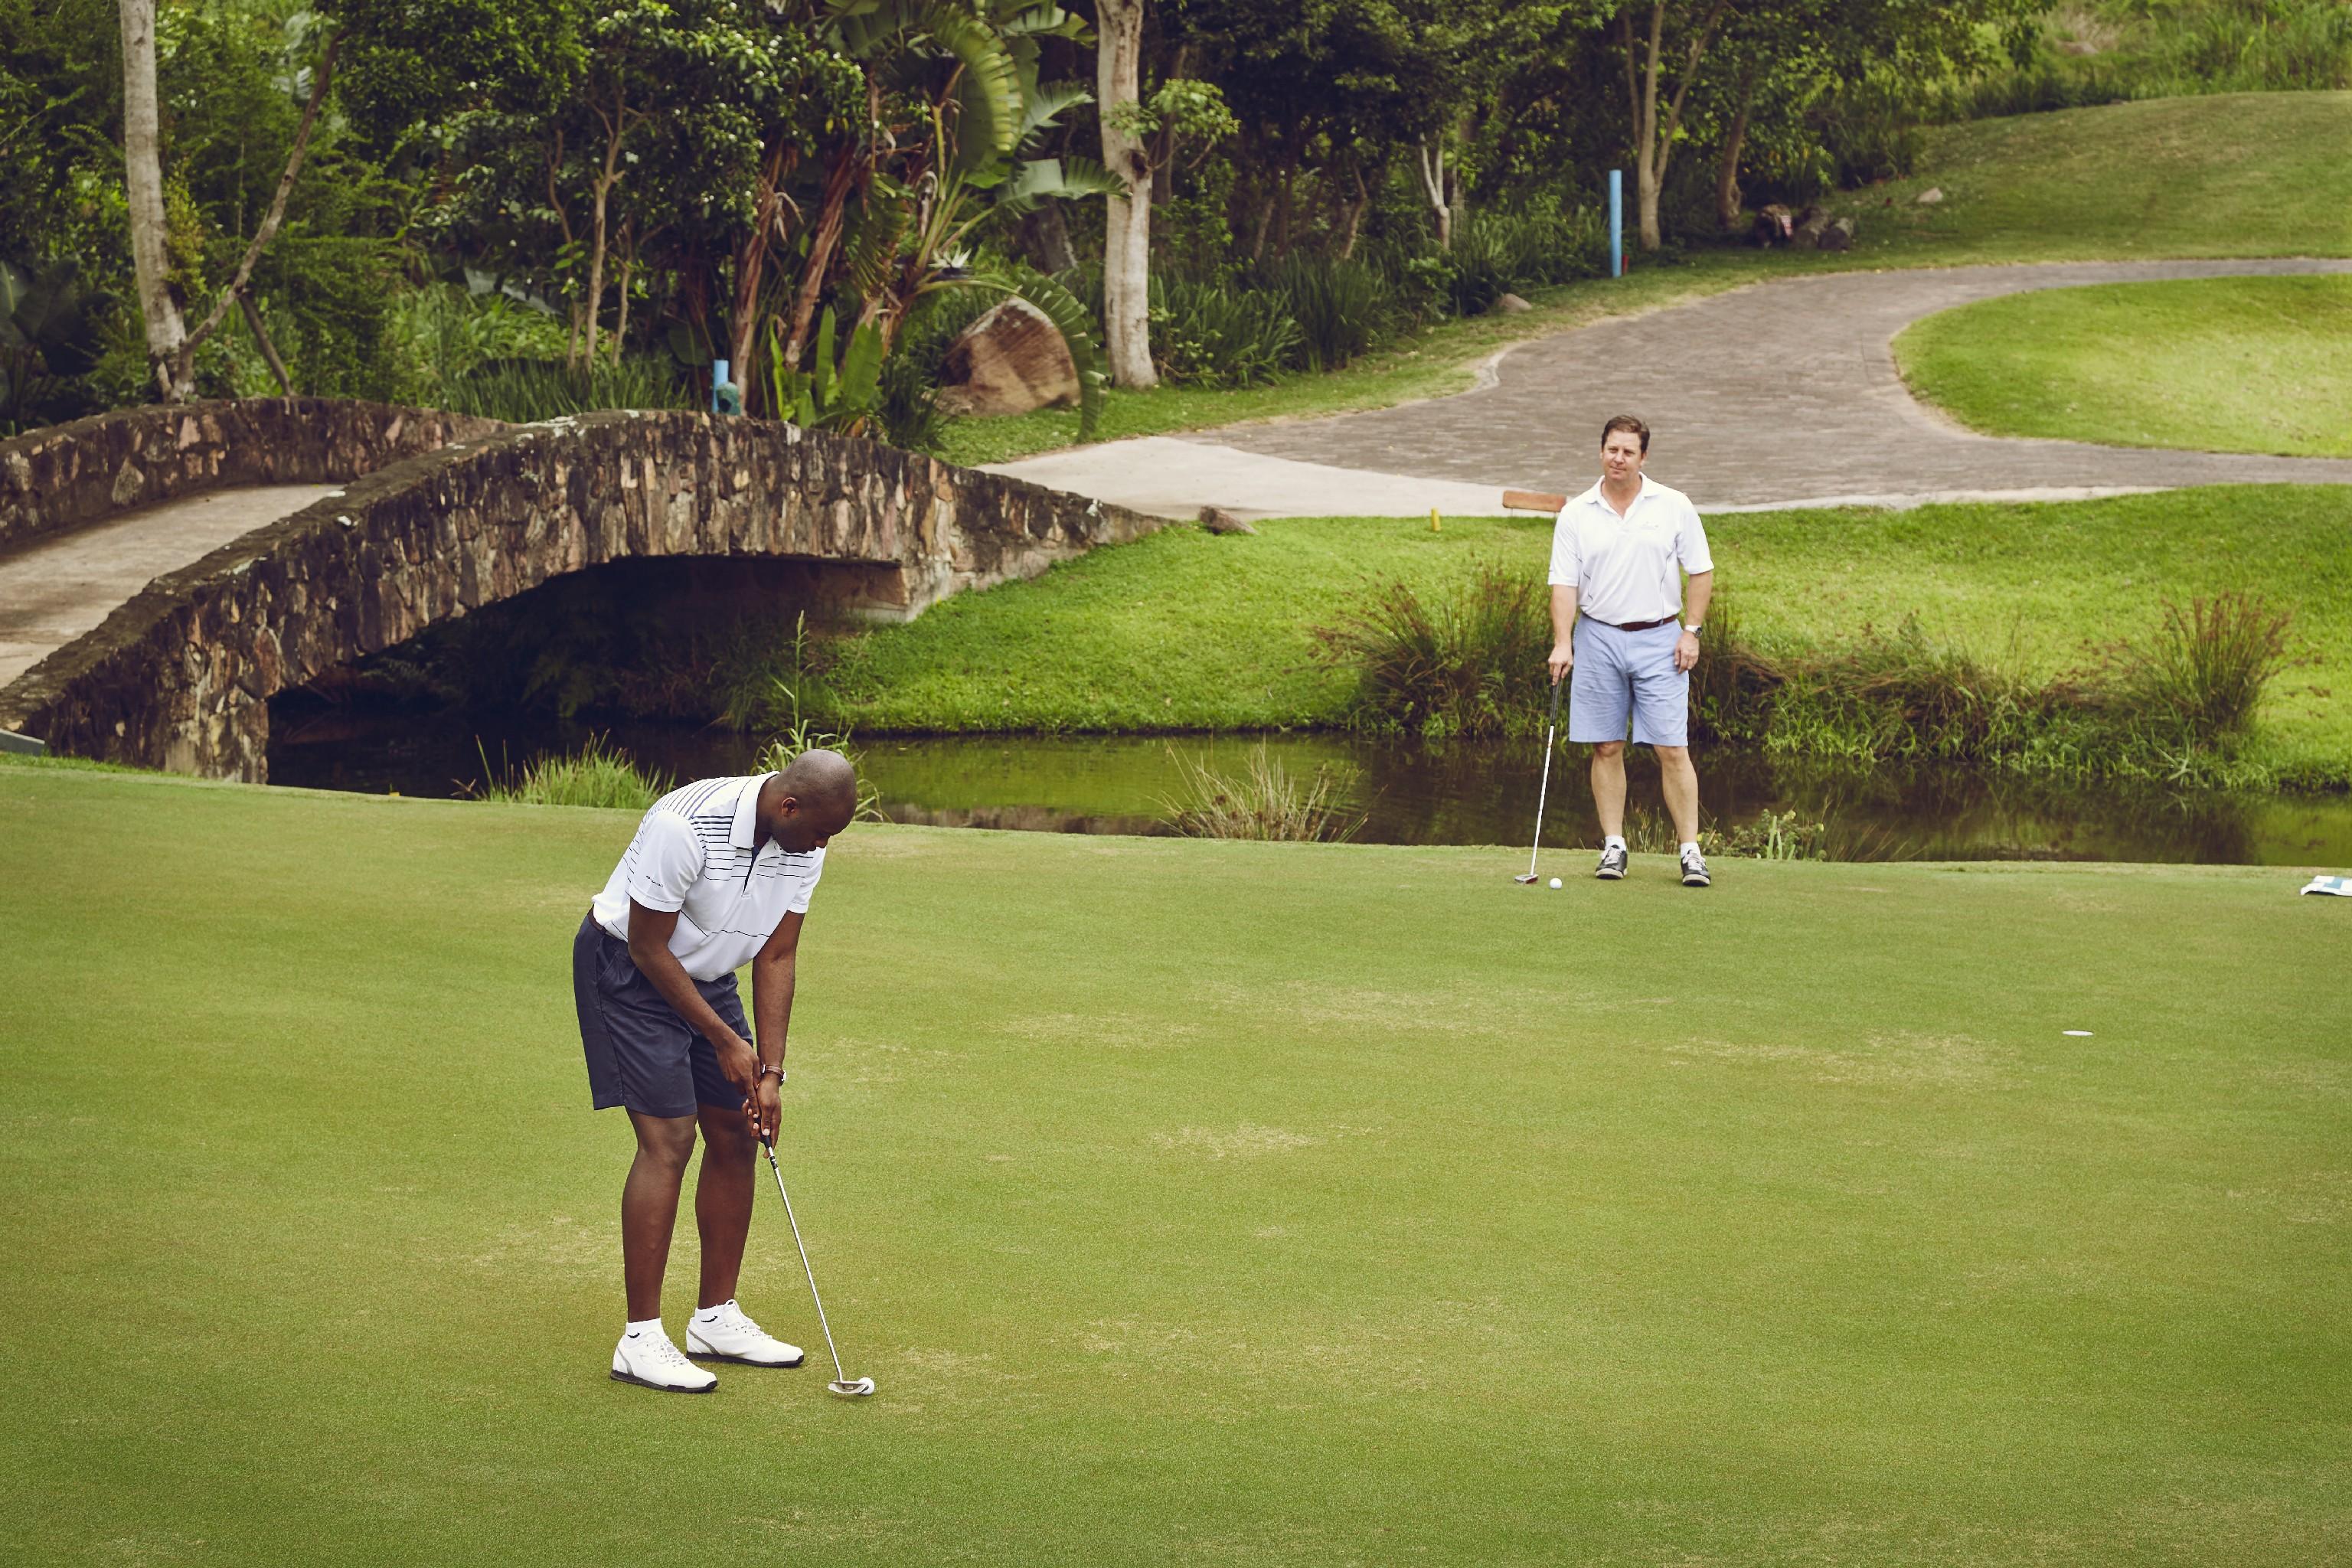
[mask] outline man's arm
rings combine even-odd
[[[805,914],[788,910],[751,963],[754,1018],[761,1068],[782,1068],[795,984],[797,944]],[[760,1071],[751,1107],[755,1133],[763,1139],[772,1138],[779,1124],[781,1072]]]
[[[1713,574],[1711,570],[1689,574],[1686,579],[1685,605],[1682,618],[1684,626],[1703,625],[1711,601]],[[1686,671],[1694,668],[1700,655],[1700,645],[1698,637],[1686,629],[1678,636],[1675,658],[1676,669]]]
[[[631,899],[628,946],[631,961],[674,1010],[714,1047],[721,1071],[749,1100],[753,1095],[758,1065],[755,1052],[708,1003],[668,946],[678,917],[677,910],[657,910]]]
[[[1573,663],[1572,635],[1578,612],[1579,590],[1574,584],[1554,584],[1551,588],[1551,617],[1555,637],[1555,645],[1548,662],[1550,679],[1554,685],[1566,677]]]

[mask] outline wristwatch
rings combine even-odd
[[[1700,635],[1703,627],[1703,623],[1697,624],[1691,624],[1685,623],[1681,629],[1695,637]]]
[[[786,1080],[787,1076],[783,1068],[780,1065],[762,1064],[754,1082],[771,1073],[774,1074],[781,1083]]]

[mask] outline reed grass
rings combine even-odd
[[[1477,563],[1459,586],[1427,593],[1402,577],[1381,581],[1337,620],[1311,630],[1318,658],[1332,666],[1354,669],[1360,684],[1349,718],[1359,729],[1428,739],[1503,737],[1540,731],[1548,693],[1547,656],[1551,646],[1548,585],[1526,573],[1492,560]]]
[[[644,810],[675,786],[667,776],[641,767],[625,751],[612,746],[603,735],[592,735],[575,755],[538,755],[519,771],[505,769],[494,773],[483,755],[486,781],[473,797],[494,803]]]
[[[1178,794],[1163,800],[1163,822],[1184,837],[1293,842],[1345,841],[1362,826],[1364,816],[1350,814],[1346,803],[1358,777],[1357,770],[1343,764],[1319,764],[1311,777],[1298,776],[1272,758],[1263,742],[1248,752],[1240,772],[1228,773],[1170,747],[1181,781]]]

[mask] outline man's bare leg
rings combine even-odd
[[[1624,805],[1627,792],[1623,742],[1595,742],[1591,763],[1591,783],[1599,821],[1604,837],[1622,837]]]
[[[628,1321],[638,1322],[659,1318],[662,1287],[685,1169],[694,1147],[696,1124],[694,1117],[660,1118],[629,1111],[637,1142],[636,1152],[625,1184],[622,1205],[622,1234]]]
[[[1664,799],[1680,843],[1693,843],[1698,839],[1698,781],[1686,746],[1654,746],[1660,765]]]
[[[754,1163],[758,1144],[744,1111],[704,1105],[698,1111],[705,1150],[696,1195],[696,1215],[702,1251],[698,1308],[714,1308],[735,1297],[752,1206]]]

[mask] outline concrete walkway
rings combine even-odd
[[[341,487],[322,483],[223,489],[134,511],[0,558],[0,687],[5,687],[51,652],[94,629],[154,578],[190,564],[243,534],[289,515]]]
[[[1207,503],[1250,514],[1422,515],[1428,511],[1495,512],[1502,487],[1580,491],[1594,478],[1599,428],[1615,412],[1639,413],[1655,431],[1650,473],[1714,510],[1822,503],[1908,505],[1945,500],[2052,500],[2224,482],[2352,482],[2352,460],[2210,454],[1974,435],[1917,404],[1900,382],[1889,350],[1893,338],[1916,319],[1987,298],[2040,289],[2184,278],[2352,272],[2352,260],[2284,259],[2057,264],[1831,274],[1767,282],[1663,310],[1595,323],[1507,350],[1481,386],[1459,395],[1370,412],[1108,444],[1001,465],[995,470],[1162,515],[1188,516]]]

